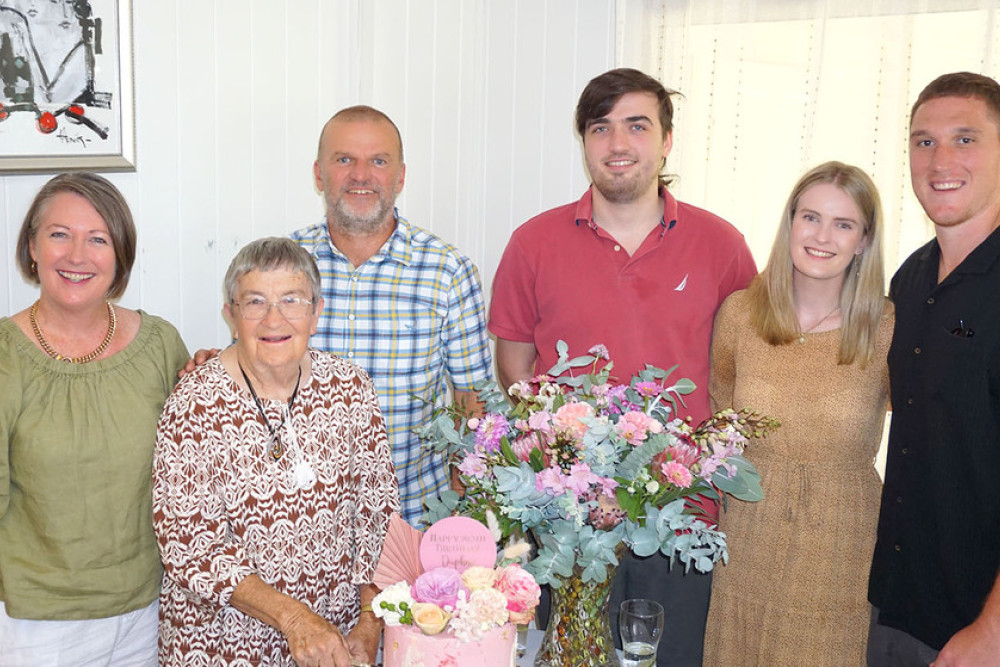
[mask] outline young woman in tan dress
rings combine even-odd
[[[881,209],[877,190],[869,177],[858,168],[831,161],[815,168],[799,179],[788,200],[767,266],[748,288],[729,297],[717,314],[713,340],[710,391],[714,409],[748,407],[777,418],[783,424],[773,435],[749,444],[746,454],[761,473],[766,498],[760,503],[731,502],[720,524],[729,537],[730,564],[716,570],[706,640],[705,664],[728,666],[863,666],[869,615],[867,581],[879,507],[880,481],[872,464],[880,442],[888,399],[887,353],[893,325],[892,306],[884,297]]]

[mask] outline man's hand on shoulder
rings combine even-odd
[[[188,360],[184,366],[178,372],[178,379],[182,378],[187,374],[193,371],[196,367],[201,365],[220,354],[220,348],[213,348],[211,349],[200,349],[194,354],[193,358]]]
[[[1000,620],[983,613],[977,620],[951,637],[930,667],[1000,667]]]

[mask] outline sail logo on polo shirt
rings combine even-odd
[[[673,290],[679,292],[684,290],[686,286],[689,274],[685,274],[683,279]]]

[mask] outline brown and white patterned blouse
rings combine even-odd
[[[280,433],[286,451],[277,462],[268,454],[272,439],[250,395],[237,386],[216,358],[184,377],[166,403],[158,428],[153,487],[154,526],[165,571],[160,603],[159,656],[161,665],[294,665],[282,633],[228,605],[233,591],[243,578],[254,573],[281,592],[309,605],[315,612],[347,631],[355,624],[359,611],[358,585],[370,583],[382,546],[389,515],[399,508],[397,484],[377,398],[370,379],[358,367],[340,358],[310,349],[312,365]],[[281,423],[287,409],[284,401],[261,400],[272,426]]]

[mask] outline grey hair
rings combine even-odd
[[[227,303],[231,305],[235,303],[239,280],[252,271],[266,271],[278,269],[287,269],[297,273],[302,273],[309,279],[313,302],[317,303],[321,296],[320,276],[319,271],[311,255],[294,241],[284,237],[265,237],[252,242],[243,247],[233,259],[226,273],[224,281],[224,297]]]

